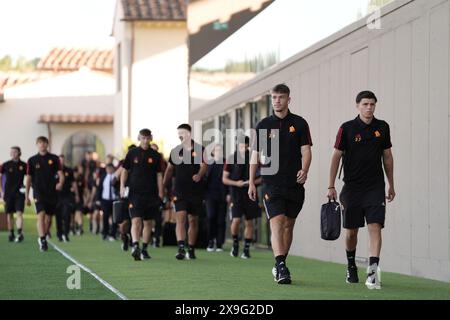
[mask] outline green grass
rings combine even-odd
[[[399,299],[403,300],[416,299],[450,299],[450,283],[446,283],[391,273],[383,272],[383,290],[373,291],[367,290],[363,283],[355,285],[347,285],[344,280],[346,266],[343,265],[290,256],[288,262],[293,278],[293,284],[289,286],[276,285],[270,273],[274,260],[270,251],[261,249],[252,251],[252,258],[248,260],[230,258],[227,246],[224,252],[208,253],[204,250],[197,250],[198,259],[193,261],[177,261],[174,257],[176,250],[173,246],[150,250],[151,260],[143,262],[134,262],[129,252],[121,252],[119,242],[104,242],[97,236],[86,234],[81,237],[72,237],[71,243],[57,243],[57,245],[109,283],[130,299],[198,299],[202,300],[235,299],[278,299],[282,300],[295,299]],[[66,285],[67,274],[66,267],[73,264],[52,248],[46,253],[40,253],[37,249],[34,214],[26,214],[26,241],[21,244],[7,244],[7,232],[0,233],[0,299],[118,299],[91,276],[82,272],[82,290],[67,290]],[[364,279],[364,268],[360,268],[360,279]]]

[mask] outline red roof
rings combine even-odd
[[[123,20],[168,21],[186,21],[187,1],[185,0],[122,0],[122,3],[124,14]]]
[[[39,123],[49,123],[72,124],[113,124],[113,115],[92,115],[70,114],[45,114],[40,116]]]
[[[61,71],[76,71],[85,66],[92,70],[101,71],[112,73],[113,65],[113,51],[110,49],[99,50],[101,49],[79,49],[55,48],[51,50],[49,54],[40,60],[37,66],[37,70],[48,71],[52,71],[56,72]]]

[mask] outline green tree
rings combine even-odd
[[[5,55],[4,57],[0,59],[0,70],[7,71],[12,69],[12,59],[9,55]]]

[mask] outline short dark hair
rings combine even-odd
[[[10,148],[16,150],[19,154],[20,157],[21,153],[21,148],[18,146],[13,146]]]
[[[150,130],[146,128],[142,129],[139,132],[139,134],[140,136],[149,137],[152,135],[151,130]]]
[[[133,149],[134,148],[138,147],[134,144],[132,144],[128,146],[128,151]]]
[[[39,136],[36,140],[36,144],[40,142],[43,142],[48,144],[49,142],[48,138],[44,136]]]
[[[290,90],[288,86],[284,84],[278,84],[272,88],[271,91],[271,92],[278,93],[287,94],[289,97],[290,93]]]
[[[108,163],[107,165],[106,163],[106,168],[110,167],[114,169],[115,168],[113,164],[112,163]]]
[[[363,91],[359,93],[358,94],[356,97],[356,103],[358,104],[364,99],[374,99],[376,104],[377,102],[377,98],[373,92],[369,91]]]
[[[190,132],[191,132],[191,126],[188,124],[184,123],[184,124],[179,125],[177,129],[184,129]]]

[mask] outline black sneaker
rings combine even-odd
[[[231,256],[234,257],[238,257],[239,246],[236,246],[234,244],[230,253]]]
[[[183,249],[179,249],[178,252],[175,257],[177,258],[175,259],[182,260],[186,258],[186,251]]]
[[[347,268],[346,283],[350,283],[348,284],[354,283],[359,283],[358,270],[356,266],[351,266]]]
[[[250,252],[249,254],[250,250],[248,249],[244,249],[244,250],[241,256],[242,259],[249,259],[250,257]]]
[[[141,251],[141,255],[140,256],[141,260],[147,260],[151,258],[148,253],[146,249],[142,249]]]
[[[63,242],[63,237],[60,235],[57,236],[59,242]]]
[[[135,261],[140,261],[141,259],[141,251],[139,247],[138,246],[134,246],[132,249],[132,250],[131,254]]]
[[[190,249],[189,251],[188,249],[187,255],[188,256],[186,256],[188,260],[191,260],[196,259],[195,252],[195,250],[194,249]]]
[[[15,240],[15,236],[12,234],[11,233],[8,237],[8,241],[10,242],[14,242]]]
[[[291,279],[289,269],[284,265],[286,264],[281,264],[283,265],[279,265],[277,269],[277,283],[280,284],[291,284]]]
[[[123,235],[125,236],[122,236],[122,243],[121,247],[123,251],[128,251],[129,247],[129,240],[127,235]]]
[[[18,243],[22,242],[24,241],[24,237],[23,234],[19,234],[15,239],[15,242]]]

